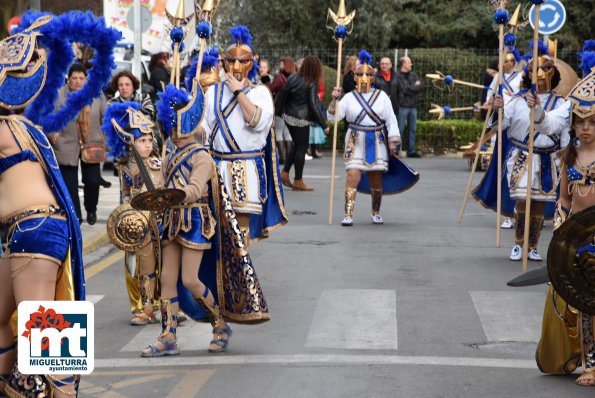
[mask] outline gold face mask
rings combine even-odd
[[[546,92],[552,91],[552,79],[554,75],[555,71],[555,67],[554,60],[550,57],[546,55],[538,56],[537,77],[537,82],[544,82]],[[531,60],[528,66],[529,76],[532,77],[533,64],[533,60]]]
[[[219,81],[219,75],[216,69],[211,69],[208,71],[202,72],[199,77],[199,83],[204,94],[207,91],[209,87],[210,87]]]
[[[367,93],[371,91],[371,87],[374,82],[374,75],[375,77],[374,69],[369,65],[365,64],[361,64],[356,67],[354,74],[354,78],[356,85],[358,93]]]
[[[241,45],[233,45],[228,48],[224,62],[226,71],[233,74],[238,80],[243,80],[247,78],[248,74],[253,69],[253,54],[251,48],[243,44]]]

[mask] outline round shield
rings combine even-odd
[[[556,94],[566,97],[579,80],[578,76],[572,67],[563,61],[559,59],[555,60],[555,64],[559,71],[561,80],[557,87],[555,89]]]
[[[548,274],[554,288],[567,303],[586,314],[595,315],[595,205],[571,216],[554,232],[548,251],[547,260]]]
[[[141,193],[132,198],[131,203],[132,207],[138,210],[144,210],[158,212],[162,212],[166,209],[183,201],[186,195],[184,191],[179,189],[169,188],[167,189],[158,189]]]
[[[122,204],[112,211],[107,221],[107,233],[110,240],[116,247],[122,250],[131,252],[144,247],[151,242],[151,232],[148,217],[142,212],[135,209],[129,204]]]

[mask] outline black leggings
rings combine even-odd
[[[289,172],[292,166],[295,164],[295,180],[301,180],[305,163],[305,157],[309,142],[309,126],[299,127],[288,125],[287,126],[293,141],[293,145],[291,151],[287,155],[284,167],[284,171]]]

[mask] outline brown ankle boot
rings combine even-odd
[[[281,179],[284,186],[291,188],[293,187],[293,185],[290,179],[289,174],[289,173],[283,170],[281,172]]]
[[[304,183],[303,180],[300,179],[300,180],[295,179],[293,183],[293,190],[296,191],[312,191],[315,189],[314,188]]]

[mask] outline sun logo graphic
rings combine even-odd
[[[24,301],[19,304],[18,311],[18,366],[22,373],[27,374],[90,374],[94,367],[94,308],[92,302],[80,301]]]

